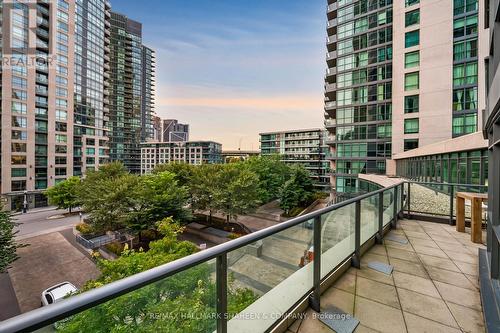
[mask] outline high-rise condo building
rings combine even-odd
[[[83,175],[88,169],[97,169],[100,165],[109,161],[109,144],[107,136],[107,129],[109,117],[109,89],[110,67],[110,3],[106,0],[76,0],[75,50],[74,123],[73,175],[78,176]]]
[[[1,191],[7,208],[20,208],[24,206],[40,206],[46,204],[46,199],[40,192],[64,179],[73,172],[73,143],[75,52],[75,2],[62,0],[55,2],[42,1],[36,2],[2,1],[2,64],[1,77],[2,81],[1,106]]]
[[[142,24],[121,14],[111,12],[111,41],[110,45],[111,53],[110,108],[109,138],[110,142],[110,160],[115,161],[121,161],[132,173],[140,173],[140,146],[142,131],[141,127],[142,119],[142,82],[143,78],[142,67]]]
[[[140,172],[140,147],[141,135],[152,138],[152,119],[154,112],[154,51],[142,45],[140,24],[118,14],[111,15],[111,6],[107,0],[79,0],[35,1],[25,2],[5,0],[1,2],[1,47],[3,58],[1,72],[1,174],[0,183],[2,199],[6,209],[17,209],[43,206],[48,203],[42,191],[74,175],[79,176],[111,160],[121,160],[132,172]]]
[[[156,64],[155,51],[148,47],[143,45],[142,48],[142,83],[141,87],[142,89],[141,118],[141,141],[144,142],[154,138],[154,123],[153,123],[155,115],[154,105],[155,93],[155,72]]]
[[[484,109],[484,69],[477,64],[488,54],[488,34],[481,23],[484,16],[484,4],[474,0],[442,0],[430,1],[408,0],[382,0],[378,1],[354,0],[329,1],[327,9],[327,73],[325,77],[325,123],[330,135],[329,142],[332,154],[332,185],[335,192],[357,192],[359,187],[358,173],[386,173],[386,162],[395,154],[473,132],[478,131],[481,123],[481,114],[478,110]]]
[[[177,119],[164,119],[163,122],[163,142],[176,142],[189,141],[189,124],[183,124],[179,123]]]
[[[323,129],[315,128],[317,129],[305,129],[274,132],[260,133],[260,151],[261,155],[279,155],[283,162],[290,165],[300,165],[307,169],[316,187],[321,190],[329,190],[330,185],[329,180],[329,164],[327,159],[328,151],[328,147],[325,141],[327,134]]]

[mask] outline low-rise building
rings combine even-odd
[[[284,131],[270,132],[260,134],[260,149],[261,155],[272,155],[277,154],[281,156],[282,161],[288,164],[295,164],[304,166],[310,173],[315,185],[324,190],[330,189],[330,171],[329,162],[327,158],[328,152],[328,147],[326,144],[327,133],[322,129],[318,128],[312,129],[304,129]]]
[[[260,151],[250,150],[241,150],[237,149],[239,150],[226,150],[222,151],[222,156],[224,163],[230,163],[235,161],[239,161],[246,160],[253,156],[258,156],[260,155]]]
[[[211,164],[222,163],[222,145],[219,143],[211,141],[188,141],[186,142],[149,142],[141,144],[141,173],[143,174],[151,172],[157,164],[164,164],[172,162],[185,163],[196,165],[205,164]]]

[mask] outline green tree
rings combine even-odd
[[[129,208],[127,220],[127,225],[135,230],[142,231],[140,230],[154,229],[157,221],[164,219],[165,217],[172,216],[175,220],[184,222],[191,218],[189,212],[186,208],[188,203],[188,192],[186,187],[178,185],[175,174],[171,172],[165,171],[163,172],[146,175],[139,177],[137,186],[128,195]]]
[[[280,206],[288,215],[292,209],[298,207],[304,207],[310,204],[310,202],[314,194],[314,187],[308,171],[304,168],[300,166],[295,166],[291,168],[291,177],[283,185],[280,189],[279,196]]]
[[[75,176],[67,179],[46,190],[46,194],[48,198],[51,205],[55,205],[61,209],[68,209],[71,214],[72,208],[80,206],[80,202],[78,194],[78,190],[80,185],[80,178]]]
[[[154,174],[161,173],[167,171],[172,173],[175,175],[175,179],[178,183],[179,186],[189,186],[192,181],[191,179],[196,167],[196,166],[185,163],[169,163],[165,164],[161,164],[156,166],[152,172]]]
[[[11,216],[9,212],[3,210],[3,207],[0,206],[0,273],[4,273],[9,268],[11,263],[18,259],[16,252],[18,248],[22,246],[15,241],[14,237],[19,231],[14,232],[14,227],[17,225],[12,220]]]
[[[222,168],[218,174],[217,180],[218,184],[214,193],[214,199],[216,209],[226,215],[227,223],[232,218],[236,218],[239,214],[243,215],[254,211],[259,206],[259,179],[254,173],[246,168],[243,168],[235,164],[227,164]]]
[[[122,164],[118,163],[112,163],[100,167],[98,171],[92,171],[88,172],[78,188],[78,196],[83,208],[89,215],[89,222],[95,230],[105,231],[118,229],[122,227],[126,224],[132,205],[131,199],[138,190],[140,183],[139,176],[129,174]]]
[[[209,210],[209,219],[211,222],[213,212],[216,208],[214,197],[217,187],[220,186],[218,179],[219,174],[224,166],[212,164],[204,164],[193,169],[192,180],[190,185],[191,199],[191,205],[193,210]]]
[[[213,276],[213,268],[208,263],[203,263],[169,277],[72,316],[67,320],[57,324],[57,331],[64,332],[197,332],[212,332],[215,328],[215,320],[211,319],[216,310],[216,291]],[[152,242],[149,252],[137,251],[124,251],[121,257],[114,261],[101,260],[97,261],[102,273],[97,280],[88,282],[85,286],[84,290],[92,289],[172,261],[198,251],[192,243],[177,241],[177,235],[181,229],[170,217],[160,222],[158,228],[165,237],[160,240]],[[256,297],[250,290],[234,288],[230,279],[228,291],[228,313],[236,314],[255,301]]]
[[[280,160],[280,155],[274,155],[272,156],[265,156],[253,157],[243,162],[243,165],[256,174],[258,178],[259,190],[259,200],[263,203],[267,203],[278,198],[279,196],[280,189],[290,176],[290,167]]]

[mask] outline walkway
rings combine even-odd
[[[333,305],[354,316],[361,322],[355,332],[485,332],[478,282],[478,248],[484,247],[470,242],[470,234],[456,232],[454,227],[449,225],[411,220],[404,220],[400,222],[397,230],[392,230],[391,234],[408,239],[410,243],[404,244],[385,240],[384,245],[375,245],[362,258],[360,271],[352,267],[328,290],[323,294],[321,300],[323,310]],[[312,310],[308,310],[306,318],[293,323],[287,332],[302,333],[310,333],[333,332],[313,316]],[[369,269],[366,264],[371,261],[387,262],[395,267],[393,273],[388,275]]]

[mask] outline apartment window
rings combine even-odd
[[[415,30],[413,31],[412,31],[405,33],[405,46],[406,48],[411,47],[418,45],[419,45],[419,30]]]
[[[58,8],[68,11],[69,9],[69,5],[67,1],[63,0],[58,0]]]
[[[55,159],[55,164],[58,165],[66,165],[67,163],[67,158],[65,157],[60,156],[56,156]]]
[[[56,120],[61,120],[66,121],[67,119],[67,111],[61,110],[56,110]]]
[[[55,137],[56,143],[67,143],[67,135],[60,134],[56,134]]]
[[[454,38],[457,38],[466,36],[474,34],[477,34],[478,30],[478,15],[476,14],[477,15],[468,16],[457,19],[455,19],[453,24],[454,32]]]
[[[55,168],[55,176],[66,176],[67,172],[66,168]]]
[[[15,140],[27,140],[27,132],[25,131],[13,130],[11,136],[12,139]]]
[[[404,133],[407,134],[414,134],[419,132],[419,119],[417,118],[413,118],[411,119],[405,119],[404,124]]]
[[[26,190],[26,181],[24,180],[14,180],[16,181],[11,181],[11,191],[22,191]]]
[[[477,62],[470,62],[472,63],[467,63],[456,65],[454,65],[453,70],[453,86],[459,86],[473,84],[477,84],[478,74],[478,66]]]
[[[12,155],[11,158],[11,164],[14,165],[26,165],[26,156],[18,155]]]
[[[26,177],[27,174],[26,169],[27,168],[12,168],[11,171],[11,177]]]
[[[414,67],[419,66],[419,51],[414,51],[416,52],[410,52],[405,54],[405,68],[410,68]]]
[[[408,91],[415,90],[419,89],[419,72],[412,72],[414,73],[409,73],[405,74],[405,91]]]
[[[27,148],[27,147],[26,143],[20,143],[15,142],[11,143],[11,152],[19,153],[20,152],[25,153]]]
[[[67,132],[67,124],[62,122],[56,122],[55,125],[55,131],[60,132]]]
[[[454,89],[453,94],[453,111],[474,110],[478,108],[477,103],[478,98],[477,91],[477,87],[471,87],[473,88]]]
[[[419,9],[416,10],[408,12],[405,13],[405,27],[411,26],[412,25],[419,24],[420,14]]]
[[[404,142],[404,151],[406,151],[418,148],[419,144],[419,140],[417,139],[405,139]]]
[[[477,11],[478,9],[478,0],[454,0],[454,15],[457,15],[472,11]]]
[[[465,115],[461,115],[455,116],[453,118],[452,132],[454,136],[462,135],[476,132],[477,128],[477,114],[469,114]]]
[[[23,101],[27,100],[27,92],[23,90],[12,89],[12,98],[15,99],[23,100]]]
[[[66,154],[67,152],[67,146],[60,145],[56,145],[55,148],[55,152],[59,154]]]
[[[458,42],[456,42],[455,41],[453,50],[454,52],[454,61],[457,61],[477,57],[477,52],[478,40],[476,39],[472,39],[470,40]]]
[[[47,187],[47,180],[39,179],[38,178],[35,182],[35,189],[46,189]]]
[[[39,120],[35,120],[35,131],[37,132],[41,132],[46,133],[48,130],[48,122],[46,121]]]
[[[12,116],[12,126],[14,127],[27,128],[27,118],[25,117],[16,116]]]
[[[67,86],[68,82],[67,78],[60,76],[56,76],[56,84],[64,86]]]
[[[27,87],[27,81],[26,79],[15,76],[12,76],[12,85],[13,87],[22,88],[26,89]]]
[[[12,102],[11,106],[11,111],[14,113],[22,114],[26,114],[27,112],[27,105],[24,103],[16,102]]]
[[[419,3],[419,0],[405,0],[405,7],[408,7]]]
[[[419,112],[419,95],[414,95],[410,96],[405,96],[404,100],[405,106],[404,104],[404,109],[405,113],[415,113]]]
[[[63,99],[56,99],[56,106],[59,107],[67,108],[67,100]]]
[[[67,89],[59,87],[56,87],[56,95],[59,97],[68,97],[68,93]]]
[[[35,113],[36,117],[41,118],[47,118],[48,116],[48,110],[47,108],[37,107],[35,109]]]

